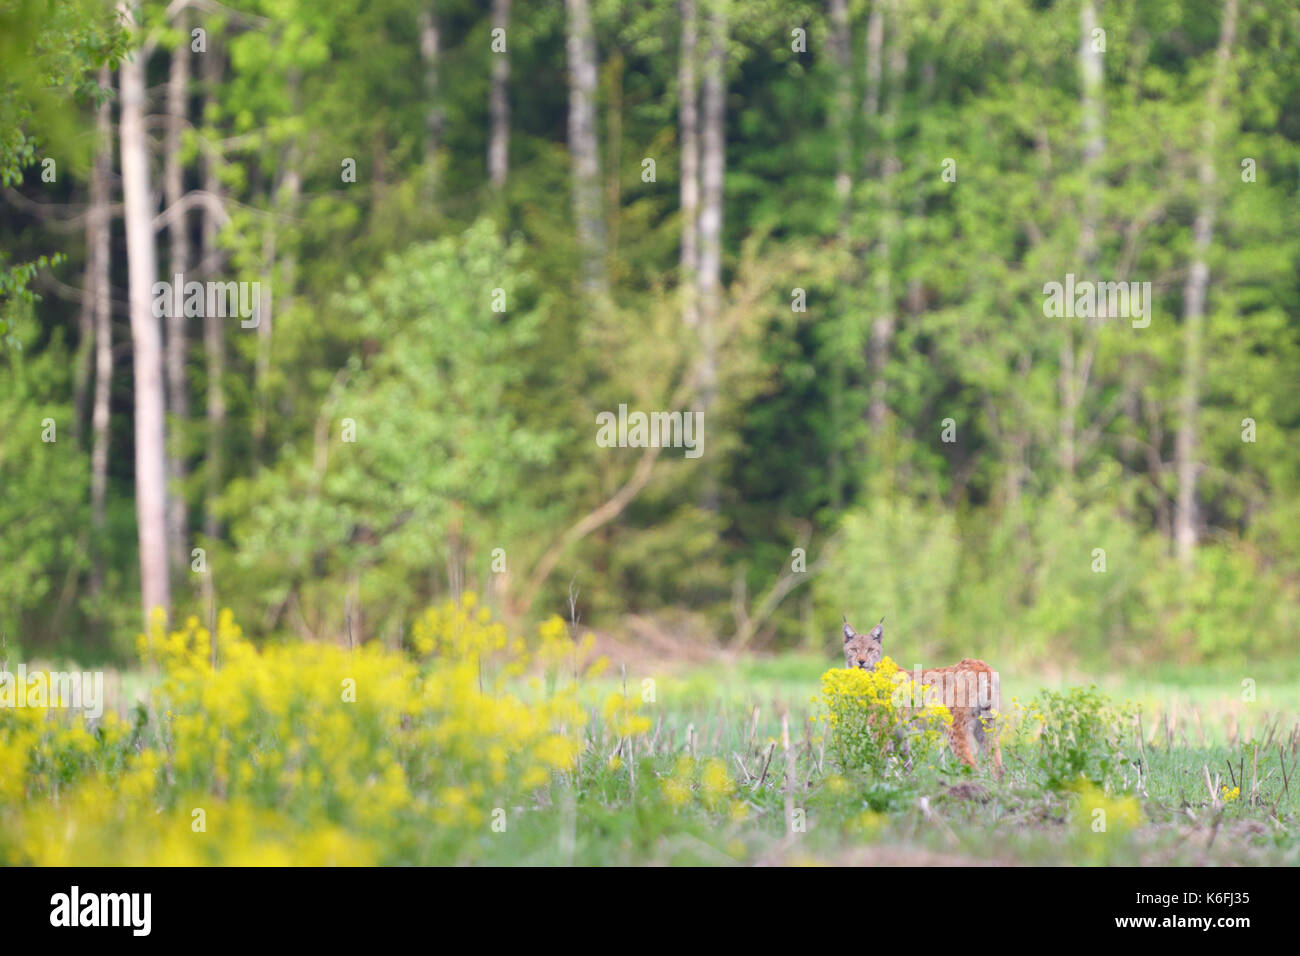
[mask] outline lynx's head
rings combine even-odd
[[[857,634],[845,617],[843,628],[844,650],[847,669],[859,668],[872,671],[883,656],[883,619],[866,635]]]

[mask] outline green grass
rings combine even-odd
[[[1213,674],[1118,675],[1097,681],[1113,699],[1142,705],[1142,742],[1135,722],[1124,746],[1142,768],[1112,782],[1108,800],[1131,794],[1140,810],[1139,822],[1098,832],[1078,793],[1047,788],[1032,746],[1006,747],[1007,776],[999,783],[983,768],[972,775],[945,752],[936,766],[868,775],[838,774],[807,728],[825,659],[794,655],[682,669],[629,671],[625,681],[633,697],[653,679],[655,729],[636,744],[635,781],[624,759],[615,770],[600,765],[620,744],[591,729],[585,766],[557,814],[521,814],[527,828],[504,848],[483,842],[483,862],[740,865],[758,863],[1210,865],[1300,863],[1296,793],[1281,774],[1293,775],[1297,754],[1291,734],[1300,710],[1300,681],[1260,682],[1255,703],[1242,702],[1238,677]],[[722,760],[737,783],[736,801],[747,808],[740,822],[691,801],[686,807],[668,807],[655,791],[675,776],[682,754]],[[1004,693],[1028,700],[1042,688],[1063,688],[1069,681],[1028,678],[1010,682]],[[789,786],[780,720],[788,712],[793,787]],[[802,811],[802,831],[792,833],[789,810]],[[1236,800],[1221,800],[1224,785],[1242,787]],[[621,684],[616,677],[592,689],[594,697]],[[1268,749],[1253,749],[1275,728]]]
[[[627,673],[627,685],[634,694],[647,676],[655,680],[657,740],[644,746],[637,771],[642,780],[670,775],[676,755],[690,749],[689,730],[697,758],[723,758],[741,782],[741,791],[753,814],[742,827],[717,821],[697,833],[684,814],[652,823],[627,789],[607,780],[603,785],[601,838],[585,844],[588,854],[581,862],[839,862],[1190,865],[1300,862],[1296,768],[1300,680],[1268,670],[1256,678],[1255,701],[1243,700],[1241,674],[1169,668],[1146,674],[1103,675],[1094,681],[1113,701],[1134,703],[1142,720],[1128,725],[1123,748],[1139,766],[1109,784],[1111,797],[1132,794],[1142,811],[1139,825],[1097,832],[1077,793],[1049,789],[1032,746],[1005,747],[1006,778],[996,782],[984,767],[972,775],[945,752],[936,767],[888,772],[877,779],[849,776],[845,793],[831,795],[826,780],[835,772],[805,729],[821,673],[834,664],[819,656],[786,655],[658,673]],[[791,834],[786,824],[784,750],[777,743],[762,787],[744,775],[758,776],[774,742],[781,740],[781,712],[788,711],[795,784],[791,803],[805,811],[805,831]],[[1087,682],[1076,675],[1003,677],[1004,703]],[[1222,787],[1241,787],[1240,797],[1223,802]],[[679,829],[692,836],[671,837]]]
[[[1203,865],[1300,863],[1300,780],[1295,779],[1300,680],[1266,671],[1257,677],[1255,701],[1242,700],[1242,675],[1208,669],[1105,675],[1095,681],[1113,701],[1137,704],[1142,721],[1126,723],[1120,743],[1135,765],[1107,781],[1105,800],[1112,818],[1131,796],[1139,810],[1131,826],[1118,819],[1101,832],[1078,792],[1050,787],[1034,744],[1012,742],[1004,748],[1006,779],[995,781],[984,766],[972,774],[945,750],[935,763],[906,770],[895,762],[875,775],[837,769],[809,722],[821,674],[837,662],[796,654],[696,666],[647,666],[609,675],[585,687],[591,711],[581,766],[538,794],[531,804],[509,808],[508,834],[484,834],[452,859],[411,861],[503,864],[740,865],[757,863]],[[625,685],[655,724],[649,734],[618,739],[599,720],[599,700]],[[1084,682],[1078,676],[1022,674],[1003,677],[1003,703]],[[710,801],[702,776],[711,758],[721,763],[735,790],[726,800]],[[149,676],[127,671],[116,683],[119,709],[146,692]],[[1240,787],[1240,797],[1223,802],[1222,787]],[[782,731],[783,715],[790,735],[788,751]]]

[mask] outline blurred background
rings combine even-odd
[[[903,662],[965,657],[1099,671],[1292,660],[1300,607],[1300,9],[1287,0],[872,0],[639,0],[373,0],[146,3],[132,10],[93,0],[0,0],[0,628],[9,654],[129,662],[146,608],[162,605],[174,622],[229,606],[250,635],[398,645],[428,603],[470,591],[519,627],[554,612],[653,654],[688,658],[796,648],[835,661],[841,613],[865,630],[882,616]],[[704,412],[703,453],[598,445],[597,414],[629,410]],[[189,282],[259,282],[264,306],[254,329],[233,316],[153,314],[152,283],[180,274]],[[1149,321],[1046,313],[1045,285],[1084,280],[1150,284]]]

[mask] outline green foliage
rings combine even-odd
[[[68,361],[64,350],[56,344],[35,354],[20,347],[0,352],[0,423],[0,523],[0,633],[29,644],[31,636],[46,636],[66,621],[79,596],[72,584],[86,565],[85,538],[89,518],[87,462],[77,449],[72,429],[72,410],[66,399]]]
[[[193,57],[184,185],[195,187],[212,159],[230,217],[207,264],[223,279],[269,282],[276,307],[269,337],[227,325],[225,377],[213,384],[197,322],[189,330],[190,419],[168,423],[191,477],[172,489],[189,505],[191,540],[211,502],[222,518],[209,548],[215,586],[259,638],[287,629],[338,636],[348,601],[364,637],[396,637],[423,601],[474,584],[494,606],[528,600],[533,616],[564,606],[573,579],[584,623],[724,643],[753,624],[753,645],[826,647],[841,615],[890,620],[900,661],[975,654],[1003,666],[1056,661],[1098,669],[1281,656],[1300,621],[1300,409],[1293,382],[1300,355],[1300,214],[1294,201],[1300,134],[1285,105],[1300,100],[1300,23],[1282,0],[1242,8],[1213,155],[1216,208],[1202,363],[1188,376],[1183,292],[1203,190],[1199,173],[1221,7],[1143,3],[1106,9],[1099,155],[1085,150],[1078,5],[972,0],[886,5],[878,89],[865,61],[871,5],[849,4],[849,37],[838,37],[824,5],[801,0],[728,3],[722,313],[716,330],[718,390],[699,463],[665,452],[641,490],[599,527],[565,538],[630,483],[640,451],[595,447],[593,416],[618,407],[675,410],[693,405],[701,332],[682,323],[679,4],[593,2],[607,295],[597,302],[580,290],[567,124],[566,6],[554,0],[514,10],[508,30],[509,176],[500,190],[486,180],[492,65],[488,4],[440,3],[436,94],[421,49],[420,16],[434,8],[404,0],[256,0],[235,10],[188,11],[207,30],[207,52]],[[0,180],[23,193],[0,198],[0,348],[34,350],[30,371],[89,354],[78,307],[81,208],[100,65],[116,66],[128,44],[111,4],[0,0]],[[62,507],[34,543],[15,530],[7,582],[36,645],[67,629],[120,649],[136,616],[130,345],[121,311],[115,311],[107,524],[85,528],[86,464],[26,472],[2,493],[9,517],[43,513],[50,481]],[[1152,282],[1151,325],[1046,318],[1042,287],[1069,274]],[[40,402],[62,410],[88,434],[85,365],[35,388],[2,382],[7,476]],[[1195,378],[1198,551],[1189,564],[1171,556],[1182,387]],[[162,3],[144,3],[133,42],[156,91],[187,34]],[[88,554],[114,555],[100,597],[87,601]],[[209,385],[222,385],[226,429],[213,437],[204,414]],[[59,159],[60,181],[46,184],[22,171],[46,155]],[[805,547],[809,572],[783,591],[795,547]],[[118,302],[126,277],[115,226],[111,285]],[[506,290],[508,312],[490,311],[494,288]],[[494,549],[503,548],[508,575],[489,570]],[[806,51],[791,49],[793,27],[809,31]],[[191,587],[176,584],[180,613],[193,601]],[[343,418],[357,423],[357,442],[342,441]],[[356,161],[357,181],[342,181],[342,160]]]
[[[942,631],[949,603],[955,593],[960,549],[955,516],[900,496],[880,496],[845,514],[826,574],[818,583],[818,595],[829,613],[847,614],[850,620],[875,622],[883,616],[923,639]],[[899,554],[901,542],[907,542],[903,554]],[[900,660],[911,661],[899,651]]]
[[[10,266],[4,253],[0,251],[0,349],[21,349],[22,345],[17,329],[20,321],[29,320],[33,305],[38,301],[37,297],[28,286],[39,270],[58,265],[64,260],[60,253],[51,257],[41,256],[33,261]]]
[[[0,5],[0,60],[6,67],[0,90],[0,185],[11,186],[22,182],[22,169],[36,161],[38,148],[45,153],[85,157],[85,142],[78,142],[76,111],[68,97],[85,101],[105,95],[91,74],[93,69],[107,63],[113,66],[126,49],[126,37],[111,6],[96,0],[4,0]]]
[[[126,38],[110,6],[97,0],[0,0],[0,62],[5,66],[0,82],[0,186],[11,187],[23,183],[23,170],[44,157],[53,157],[64,170],[87,167],[86,138],[78,136],[76,103],[97,102],[109,91],[100,89],[93,75],[94,68],[113,61],[126,50]],[[43,254],[11,266],[8,252],[0,249],[0,351],[17,346],[15,331],[16,310],[33,301],[28,285],[37,271],[60,263],[62,256]]]
[[[237,597],[245,587],[262,589],[260,599],[282,603],[292,596],[313,624],[339,613],[340,595],[358,575],[362,606],[378,609],[372,625],[380,630],[399,624],[429,593],[428,573],[440,542],[457,539],[469,566],[486,580],[491,549],[503,546],[509,556],[519,537],[536,528],[546,509],[530,488],[538,473],[554,460],[557,432],[524,424],[516,407],[523,383],[521,355],[536,339],[539,314],[530,275],[519,267],[519,250],[504,246],[491,223],[482,222],[461,235],[410,247],[364,284],[354,280],[335,308],[355,321],[360,337],[375,354],[351,358],[322,403],[311,445],[255,479],[233,483],[225,506],[233,516],[238,577],[231,582]],[[506,311],[492,309],[498,294]]]
[[[1037,737],[1029,746],[1034,749],[1033,759],[1046,787],[1060,789],[1076,786],[1082,778],[1095,786],[1108,787],[1116,783],[1131,762],[1124,736],[1131,732],[1132,707],[1116,705],[1094,686],[1074,688],[1061,692],[1044,689],[1030,703],[1019,730]]]

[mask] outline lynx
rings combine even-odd
[[[977,744],[982,751],[992,756],[995,774],[1000,780],[1003,769],[997,734],[993,730],[993,711],[996,706],[997,675],[993,669],[982,660],[967,658],[957,664],[946,667],[921,669],[921,682],[927,701],[932,693],[939,693],[939,700],[952,712],[953,722],[947,732],[948,742],[954,754],[967,765],[975,767],[974,753]],[[843,632],[846,667],[874,670],[883,656],[883,620],[865,636],[857,633],[845,618]]]

